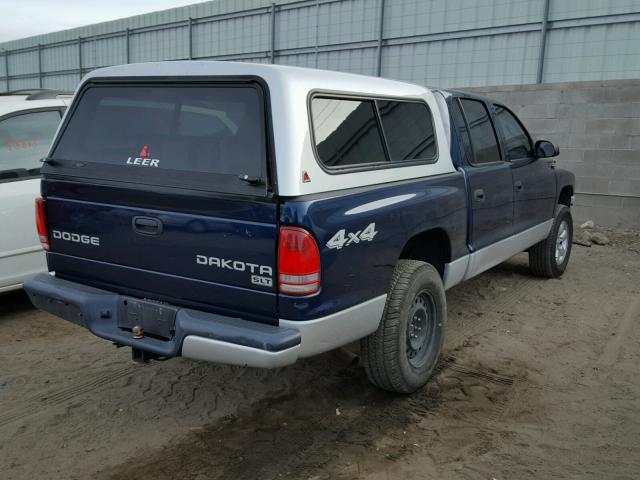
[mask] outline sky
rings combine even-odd
[[[58,31],[145,13],[177,7],[201,2],[202,0],[34,0],[0,0],[1,21],[0,26],[0,42],[18,39],[40,34]]]

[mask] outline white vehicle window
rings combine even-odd
[[[38,176],[41,165],[40,161],[46,154],[61,118],[60,112],[55,110],[19,114],[0,120],[0,181],[11,180]]]

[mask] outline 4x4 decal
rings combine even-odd
[[[337,232],[332,237],[326,244],[327,247],[331,249],[340,249],[351,245],[360,243],[362,241],[372,241],[377,234],[378,233],[375,228],[375,223],[370,223],[365,229],[354,232],[346,232],[346,229],[342,229]]]

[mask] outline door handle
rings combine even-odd
[[[158,218],[139,216],[135,216],[132,220],[132,224],[133,230],[137,233],[147,235],[159,235],[163,231],[163,224]]]
[[[484,202],[485,200],[485,194],[483,189],[478,189],[474,190],[474,199],[480,202]]]
[[[516,181],[514,184],[516,190],[520,191],[523,190],[523,185],[521,181]]]

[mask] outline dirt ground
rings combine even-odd
[[[350,366],[342,356],[331,353],[275,371],[220,366],[181,359],[140,365],[131,363],[129,349],[118,349],[73,325],[33,309],[22,292],[0,296],[0,478],[5,479],[306,479],[638,479],[640,462],[640,235],[609,232],[613,244],[588,248],[574,245],[572,261],[562,280],[544,280],[529,276],[524,254],[448,292],[449,317],[444,357],[433,379],[422,391],[410,396],[395,396],[371,388],[362,369]]]

